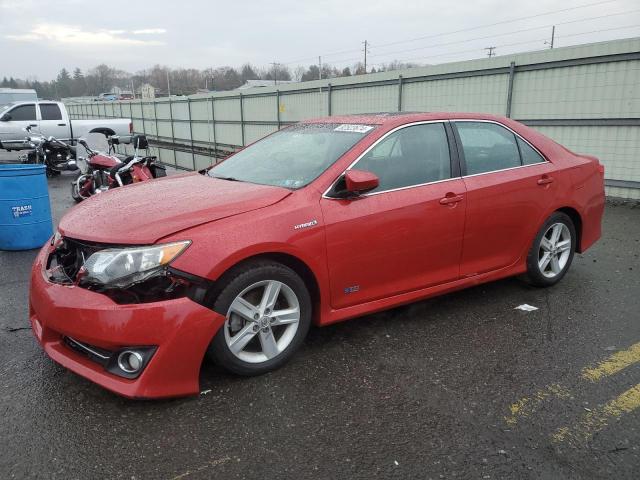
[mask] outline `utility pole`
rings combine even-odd
[[[170,87],[170,80],[169,75],[170,77],[169,70],[168,68],[166,73],[167,79],[167,89],[169,98],[171,96]]]
[[[272,62],[271,65],[273,66],[274,74],[274,84],[277,85],[277,68],[279,65],[279,63],[277,62]]]
[[[368,45],[368,41],[366,40],[363,42],[364,46],[364,72],[367,73],[367,61]]]
[[[494,56],[495,56],[495,51],[496,47],[494,46],[490,46],[492,47],[487,47],[484,49],[488,51],[488,57],[490,58]]]
[[[322,65],[321,56],[318,57],[319,73],[319,80],[323,79],[322,78]]]
[[[548,48],[552,49],[554,48],[555,32],[555,25],[552,26],[551,40],[550,42],[546,41],[544,43],[549,45],[550,47]]]

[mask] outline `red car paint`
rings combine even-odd
[[[314,323],[324,325],[493,280],[525,272],[527,254],[538,229],[554,211],[562,209],[577,218],[578,252],[583,252],[599,238],[604,204],[603,172],[596,158],[574,154],[536,131],[510,119],[482,114],[433,113],[423,114],[348,116],[315,119],[308,123],[359,124],[378,126],[309,185],[297,190],[212,179],[195,173],[144,182],[102,194],[74,207],[60,222],[59,231],[69,238],[106,243],[136,245],[191,240],[191,246],[171,264],[181,271],[214,281],[235,264],[261,254],[291,259],[312,275],[308,285],[315,299]],[[33,267],[30,303],[31,320],[36,336],[53,359],[114,392],[133,397],[163,397],[198,393],[198,370],[207,346],[224,321],[222,316],[185,298],[145,304],[118,305],[105,296],[76,287],[50,284],[42,274],[51,246],[44,246]],[[538,149],[548,162],[477,175],[452,178],[443,181],[355,199],[331,199],[322,195],[369,146],[392,129],[414,122],[482,119],[508,127]],[[60,343],[63,334],[104,348],[135,344],[158,345],[158,351],[138,380],[125,380],[111,375]],[[108,221],[118,205],[136,205],[135,222],[129,223]],[[295,228],[304,223],[310,228]]]

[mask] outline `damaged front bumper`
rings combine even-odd
[[[45,268],[51,247],[46,244],[36,258],[32,269],[29,308],[30,321],[35,336],[46,352],[53,360],[74,372],[118,394],[132,398],[159,398],[197,394],[199,390],[199,372],[205,352],[213,337],[224,322],[224,317],[186,297],[147,303],[129,304],[118,304],[106,295],[73,285],[64,285],[50,282],[47,278]],[[150,354],[144,358],[142,367],[136,375],[130,375],[118,370],[117,360],[120,353],[137,348]]]

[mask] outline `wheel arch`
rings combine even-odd
[[[320,286],[316,275],[309,265],[297,256],[289,253],[270,251],[249,256],[237,261],[226,268],[215,282],[216,285],[210,293],[209,298],[214,300],[226,282],[226,277],[231,271],[248,263],[259,261],[273,261],[284,265],[290,268],[301,277],[310,294],[313,307],[312,320],[315,324],[319,324],[321,308],[320,309],[321,301]]]
[[[561,212],[569,216],[573,223],[576,233],[576,252],[582,253],[582,218],[579,212],[573,207],[566,206],[554,210],[557,212]]]

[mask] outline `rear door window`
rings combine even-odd
[[[11,120],[16,121],[36,121],[36,110],[34,104],[29,104],[16,107],[8,113],[11,115]]]
[[[40,104],[41,116],[42,120],[62,120],[62,116],[60,108],[57,104]]]
[[[494,123],[484,122],[456,122],[456,126],[462,145],[466,167],[466,175],[472,175],[521,166],[520,156],[515,135],[507,129]]]

